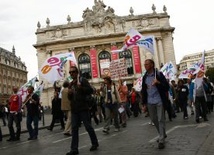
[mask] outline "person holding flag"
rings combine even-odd
[[[162,150],[165,146],[165,138],[167,137],[165,129],[165,125],[164,108],[166,108],[168,100],[169,83],[167,81],[165,77],[162,72],[156,70],[154,61],[151,59],[146,59],[144,63],[144,64],[146,71],[145,75],[143,77],[142,88],[141,92],[142,98],[142,103],[143,105],[147,105],[149,113],[149,115],[157,130],[159,134],[158,143],[158,148]]]
[[[35,93],[34,92],[34,88],[33,86],[29,86],[27,90],[28,92],[28,94],[23,104],[27,107],[27,119],[26,121],[27,127],[29,134],[30,138],[29,136],[28,140],[33,140],[37,139],[38,135],[38,130],[39,114],[39,109],[40,103],[39,96]],[[32,127],[32,123],[34,124],[34,128]]]
[[[70,151],[65,154],[68,155],[75,155],[79,154],[78,145],[79,147],[79,126],[81,122],[82,121],[85,127],[85,128],[89,135],[91,141],[92,147],[91,145],[90,151],[94,151],[98,149],[99,145],[97,137],[94,129],[91,124],[90,119],[89,110],[89,106],[88,97],[93,93],[93,89],[90,85],[87,79],[86,79],[79,75],[79,71],[77,67],[75,66],[71,66],[69,72],[73,80],[69,83],[68,92],[68,97],[70,101],[71,107],[71,115],[72,133],[72,137]]]

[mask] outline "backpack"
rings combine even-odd
[[[90,82],[89,85],[93,91],[92,91],[88,94],[86,94],[86,98],[85,99],[86,103],[88,103],[89,108],[93,107],[96,103],[95,96],[94,98],[93,94],[96,89],[92,86],[91,86]],[[83,77],[80,77],[79,82],[81,83],[83,81]]]
[[[206,89],[206,93],[209,94],[211,94],[213,90],[213,88],[211,84],[212,83],[207,83],[208,88]]]

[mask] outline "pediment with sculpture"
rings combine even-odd
[[[109,6],[108,6],[106,10],[106,6],[103,1],[99,0],[94,0],[94,5],[91,10],[87,7],[83,12],[83,16],[82,14],[83,21],[85,25],[84,26],[86,30],[92,29],[90,28],[96,29],[97,32],[103,32],[101,31],[105,28],[104,27],[115,30],[115,25],[116,21],[115,18],[114,9]]]

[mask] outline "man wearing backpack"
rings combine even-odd
[[[81,77],[79,77],[78,72],[79,74],[78,68],[75,66],[71,66],[69,72],[73,80],[69,85],[68,90],[68,97],[71,103],[72,117],[72,136],[71,147],[71,151],[66,154],[67,155],[75,155],[79,154],[78,147],[79,140],[78,136],[79,125],[81,121],[82,121],[88,134],[89,134],[92,145],[90,149],[90,151],[96,151],[99,146],[96,134],[90,122],[89,106],[87,102],[87,96],[92,94],[93,93],[93,89],[85,78]]]
[[[165,126],[164,109],[167,105],[168,99],[167,95],[169,90],[169,84],[166,79],[162,72],[157,71],[157,69],[155,69],[155,65],[153,60],[151,59],[147,59],[144,64],[146,71],[145,75],[143,77],[142,88],[141,93],[142,91],[142,103],[147,105],[149,113],[149,115],[157,130],[159,134],[158,143],[158,148],[162,150],[165,146],[165,139],[166,137]]]

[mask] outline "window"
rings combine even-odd
[[[102,78],[106,76],[110,76],[110,72],[109,68],[111,60],[111,54],[107,51],[101,51],[98,56],[100,67],[100,77]]]
[[[134,74],[133,67],[132,55],[130,50],[126,50],[124,51],[119,53],[119,58],[125,58],[126,59],[126,63],[127,69],[129,75],[132,74]]]
[[[88,54],[83,53],[83,54],[80,55],[78,59],[80,74],[87,79],[91,79],[91,69],[90,58]]]

